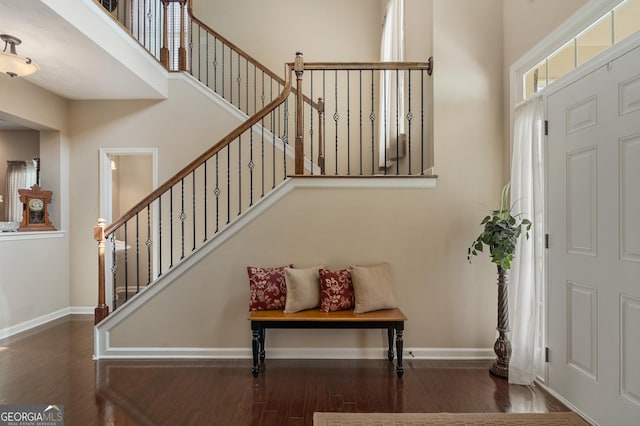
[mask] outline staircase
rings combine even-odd
[[[280,77],[192,15],[187,0],[162,2],[158,0],[121,1],[103,0],[102,5],[154,56],[169,70],[188,73],[240,111],[245,119],[219,141],[111,224],[98,220],[93,236],[98,241],[99,277],[99,299],[95,314],[96,325],[111,312],[124,308],[142,292],[161,291],[192,265],[200,261],[224,242],[233,228],[241,228],[297,186],[314,186],[292,182],[292,177],[433,177],[425,171],[433,166],[432,146],[425,131],[426,95],[432,62],[420,63],[305,63],[300,52],[286,67],[285,77]],[[386,82],[399,80],[398,75],[404,75],[404,101],[400,103],[399,87],[389,87]],[[107,284],[112,290],[107,301]]]

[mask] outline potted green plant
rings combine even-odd
[[[510,182],[503,187],[500,202],[500,208],[484,218],[481,223],[485,227],[468,249],[468,260],[482,252],[485,245],[489,248],[489,254],[492,262],[497,265],[498,277],[498,321],[497,330],[499,335],[494,345],[494,350],[497,358],[489,370],[493,375],[504,378],[508,378],[508,374],[511,350],[508,304],[508,285],[507,272],[511,267],[511,263],[518,240],[524,228],[527,239],[532,225],[531,221],[518,215],[512,216],[509,201]]]

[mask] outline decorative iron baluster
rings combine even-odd
[[[371,111],[369,117],[371,124],[371,174],[374,175],[375,173],[375,119],[376,117],[374,109],[375,107],[375,88],[374,83],[375,81],[374,70],[371,70]]]
[[[139,229],[139,213],[136,213],[135,218],[135,223],[136,245],[136,288],[139,289],[140,283],[140,252]],[[129,288],[125,287],[125,301],[128,300],[128,289]]]
[[[412,111],[411,94],[411,70],[408,70],[408,111],[407,116],[408,126],[407,139],[408,171],[408,175],[412,175],[411,150],[411,145],[412,123],[413,115]]]
[[[245,62],[245,105],[246,111],[245,111],[247,115],[251,115],[249,109],[249,63],[246,59]]]
[[[287,153],[288,135],[287,131],[289,111],[288,113],[288,105],[289,99],[287,98],[284,104],[284,130],[282,138],[283,146],[283,180],[286,179],[287,173]]]
[[[208,33],[206,34],[205,43],[205,61],[206,72],[205,77],[206,79],[205,84],[208,88],[209,86],[209,39],[210,37]]]
[[[338,123],[339,119],[338,108],[338,74],[336,69],[334,72],[334,97],[335,103],[333,119],[335,123],[335,175],[338,175]]]
[[[237,54],[237,69],[238,67],[237,76],[237,80],[238,100],[238,107],[242,112],[241,99],[241,81],[242,83],[241,76],[241,58],[240,54]]]
[[[219,185],[219,156],[217,152],[215,155],[215,187],[214,192],[216,200],[216,211],[215,215],[216,219],[215,232],[216,234],[219,230],[219,199],[221,191]]]
[[[265,129],[264,124],[264,117],[261,120],[261,199],[265,194],[265,157],[264,136]]]
[[[314,137],[313,124],[314,123],[313,116],[314,109],[313,106],[313,102],[310,102],[309,108],[310,114],[309,112],[310,118],[310,129],[309,133],[310,137],[310,150],[311,170],[311,175],[315,175],[315,168],[313,164],[314,152],[313,148],[314,146],[314,140],[313,135]],[[309,79],[310,81],[310,99],[312,100],[314,99],[313,94],[313,87],[314,89],[313,82],[314,77],[313,74],[315,73],[311,70]]]
[[[147,204],[147,239],[145,243],[147,247],[147,258],[148,278],[147,285],[151,283],[152,276],[151,269],[151,263],[152,259],[151,252],[152,243],[151,234],[151,221],[150,208],[150,204]],[[136,295],[139,291],[139,288],[136,289]]]
[[[127,242],[128,238],[127,225],[128,221],[126,221],[123,228],[124,230],[124,244],[125,250],[124,257],[124,271],[125,293],[128,294],[128,268],[129,264],[128,259],[128,247]],[[114,235],[115,237],[115,232]],[[114,247],[115,249],[115,244]]]
[[[229,103],[233,105],[233,50],[230,46],[229,49],[229,99]]]
[[[192,253],[196,248],[196,176],[195,169],[192,173],[192,219],[191,217],[192,225],[192,232],[193,238],[192,249]]]
[[[214,37],[214,54],[213,67],[213,71],[214,77],[213,75],[214,83],[214,92],[218,93],[217,90],[217,64],[218,66],[217,57],[217,50],[218,42],[217,37]]]
[[[327,173],[326,172],[326,156],[327,152],[326,147],[326,115],[323,114],[322,123],[322,131],[323,135],[322,144],[322,151],[324,156],[325,154],[324,160],[325,162],[323,166],[323,174]],[[326,94],[326,70],[322,70],[322,99],[325,100],[327,99]],[[320,122],[319,125],[320,127]]]
[[[169,198],[170,226],[170,263],[169,268],[170,270],[173,266],[173,258],[174,260],[173,251],[173,245],[174,247],[173,240],[173,186],[171,186],[169,190]]]
[[[383,85],[383,95],[382,108],[383,108],[381,112],[383,121],[383,133],[380,137],[385,139],[379,142],[379,149],[384,150],[383,155],[383,174],[386,175],[387,173],[387,146],[389,142],[388,137],[387,117],[389,113],[387,109],[387,80],[386,76],[389,71],[385,70],[382,77]]]
[[[399,112],[400,114],[400,96],[399,75],[399,71],[400,70],[396,69],[396,161],[395,159],[396,167],[396,175],[399,175],[399,149],[400,143],[399,139],[400,119]],[[401,118],[404,120],[404,117]]]
[[[179,218],[181,222],[181,254],[180,261],[185,257],[185,252],[184,248],[185,244],[185,224],[186,216],[184,208],[184,177],[181,180],[181,212]]]
[[[207,241],[208,237],[207,220],[207,213],[208,209],[207,202],[208,198],[207,189],[207,166],[208,160],[206,160],[203,165],[204,166],[203,173],[204,171],[203,182],[204,190],[203,188],[204,208],[204,234],[203,243]]]
[[[362,114],[363,106],[362,104],[363,102],[362,70],[359,70],[359,175],[363,176],[363,118]]]
[[[162,276],[162,204],[161,199],[162,201],[162,195],[158,197],[158,261],[158,277]],[[125,241],[125,251],[126,249],[126,239]]]
[[[222,56],[222,60],[221,79],[221,83],[222,89],[221,96],[226,99],[225,96],[225,82],[224,73],[225,65],[224,67],[225,61],[225,48],[224,43],[223,45],[221,41]]]
[[[253,128],[249,128],[250,144],[250,160],[248,164],[249,169],[250,173],[250,191],[249,195],[250,199],[249,202],[249,206],[253,206],[253,174],[255,165],[253,159]]]
[[[238,217],[242,212],[242,179],[241,175],[242,165],[242,160],[241,149],[242,145],[241,138],[241,134],[238,137]]]
[[[230,171],[231,165],[230,156],[231,144],[230,144],[226,146],[227,158],[227,224],[231,223],[230,222],[230,208],[231,199],[230,176]]]
[[[117,279],[116,274],[117,270],[116,255],[116,247],[115,243],[116,239],[115,237],[116,233],[115,231],[111,234],[112,252],[112,264],[111,268],[112,280],[113,295],[112,293],[113,307],[114,312],[117,308]]]
[[[351,100],[350,92],[350,71],[348,70],[346,71],[347,75],[347,175],[350,175],[350,119],[350,98]]]
[[[275,183],[276,176],[275,172],[276,168],[276,145],[274,129],[275,129],[275,113],[274,115],[273,112],[270,114],[271,118],[271,126],[272,148],[272,189],[276,188],[275,187],[276,181]]]
[[[424,175],[424,70],[421,70],[421,127],[421,160],[420,175]]]

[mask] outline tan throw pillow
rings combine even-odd
[[[319,269],[324,268],[324,265],[301,269],[284,268],[284,273],[287,292],[284,313],[293,313],[308,309],[316,308],[320,306],[320,282]]]
[[[363,313],[377,310],[397,308],[397,303],[392,290],[390,265],[387,263],[373,266],[351,266],[351,275],[355,296],[355,313]]]

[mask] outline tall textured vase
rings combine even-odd
[[[497,330],[499,335],[494,345],[494,351],[496,355],[496,360],[490,368],[490,373],[501,378],[508,378],[509,366],[512,350],[509,338],[510,331],[509,324],[508,297],[508,286],[507,271],[498,265],[498,295],[497,318]]]

